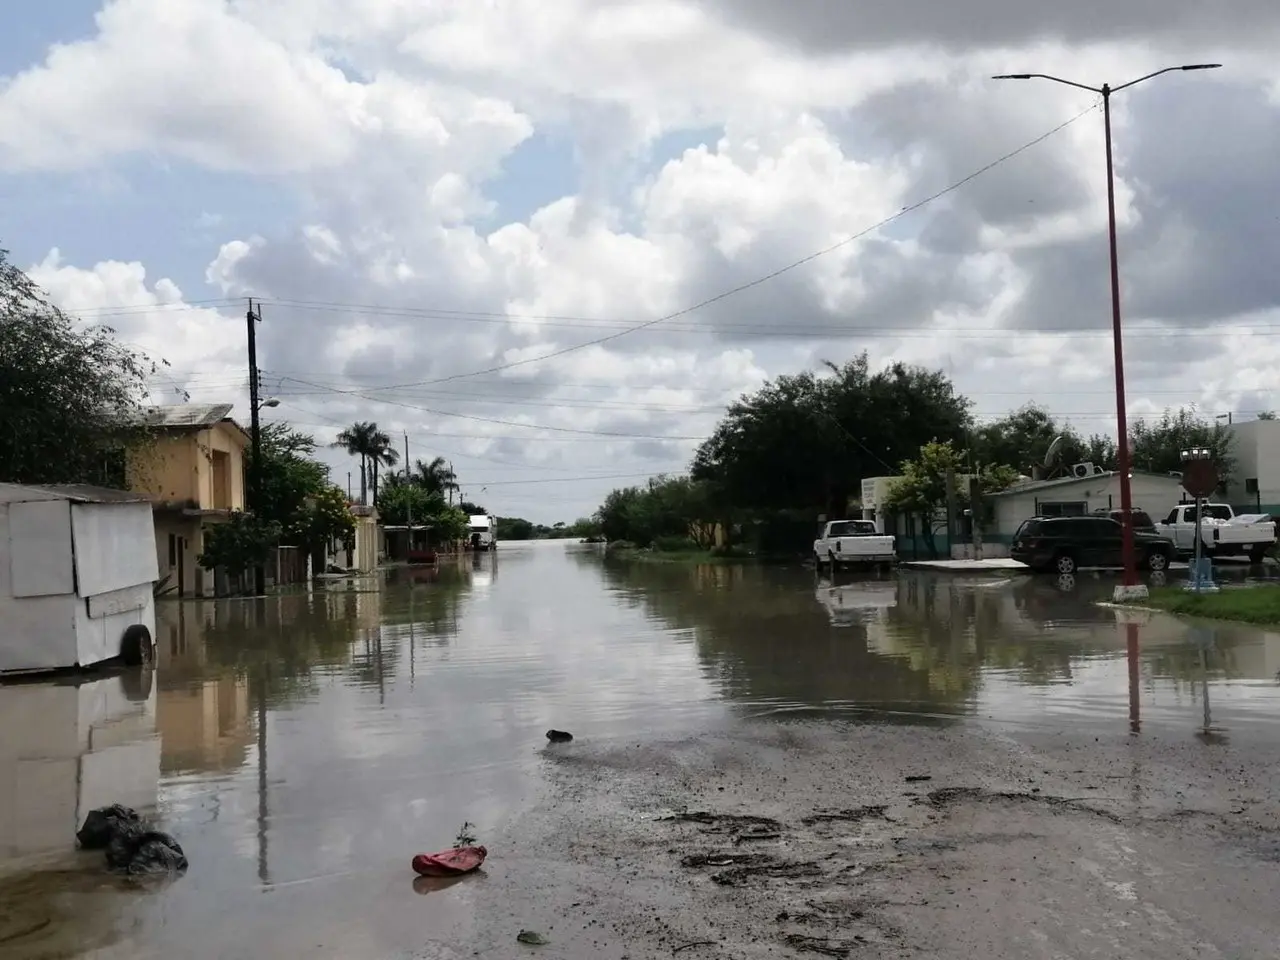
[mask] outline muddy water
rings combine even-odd
[[[505,544],[498,555],[435,571],[407,571],[273,600],[167,604],[158,609],[158,668],[153,675],[112,677],[80,685],[0,686],[0,957],[346,957],[469,956],[462,938],[490,920],[486,888],[514,869],[535,893],[544,867],[491,860],[487,874],[450,887],[414,885],[407,863],[414,852],[448,846],[464,820],[490,845],[549,796],[543,732],[559,726],[596,747],[717,735],[754,721],[833,718],[1125,735],[1129,719],[1124,635],[1114,612],[1092,605],[1111,591],[1107,581],[940,577],[906,572],[883,580],[830,583],[803,571],[744,567],[614,566],[577,544]],[[1265,738],[1280,707],[1280,633],[1225,626],[1197,630],[1169,617],[1140,617],[1143,735],[1202,736],[1207,714],[1213,743]],[[179,837],[193,865],[187,875],[163,888],[142,890],[104,879],[95,855],[74,853],[73,830],[88,808],[117,801],[139,807]]]

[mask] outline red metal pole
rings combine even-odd
[[[1129,443],[1127,421],[1123,358],[1123,347],[1118,260],[1110,100],[1111,88],[1104,84],[1102,88],[1105,134],[1110,256],[1110,264],[1117,415],[1117,442],[1122,518],[1122,541],[1123,583],[1126,588],[1138,585],[1133,536]]]

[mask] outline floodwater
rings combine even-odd
[[[173,602],[158,606],[158,668],[84,683],[0,685],[0,958],[470,956],[438,945],[487,921],[476,914],[490,873],[456,886],[414,884],[408,862],[414,853],[449,846],[464,820],[490,845],[549,797],[544,731],[553,726],[605,747],[717,734],[753,722],[835,719],[908,724],[992,726],[1009,733],[1070,730],[1088,736],[1130,736],[1126,632],[1115,611],[1094,604],[1108,597],[1113,583],[1099,578],[959,577],[906,571],[878,580],[819,581],[809,570],[738,566],[614,565],[592,547],[554,542],[502,545],[498,553],[434,570],[406,570],[263,601]],[[1268,739],[1280,707],[1280,632],[1222,624],[1199,628],[1163,615],[1138,615],[1142,736],[1201,737],[1207,744]],[[135,806],[178,837],[192,864],[187,874],[162,887],[143,889],[104,877],[99,855],[74,852],[74,831],[89,809],[114,802]],[[537,885],[538,862],[493,869],[523,869]]]

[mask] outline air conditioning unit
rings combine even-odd
[[[1073,465],[1072,470],[1073,476],[1077,478],[1085,478],[1093,476],[1098,472],[1095,468],[1094,464],[1090,462],[1086,462]]]

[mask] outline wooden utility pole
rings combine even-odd
[[[412,498],[407,489],[406,492],[407,524],[407,537],[410,548],[412,548],[413,538],[413,529]],[[404,455],[406,488],[409,484],[411,479],[410,468],[408,436],[407,437],[407,429],[404,433]]]
[[[259,392],[260,386],[256,352],[256,324],[261,321],[260,312],[255,313],[251,297],[246,315],[250,402],[251,406],[251,468],[249,474],[249,510],[256,518],[260,509],[261,455],[260,404]],[[254,591],[257,596],[265,593],[265,574],[263,565],[259,563],[254,567]]]

